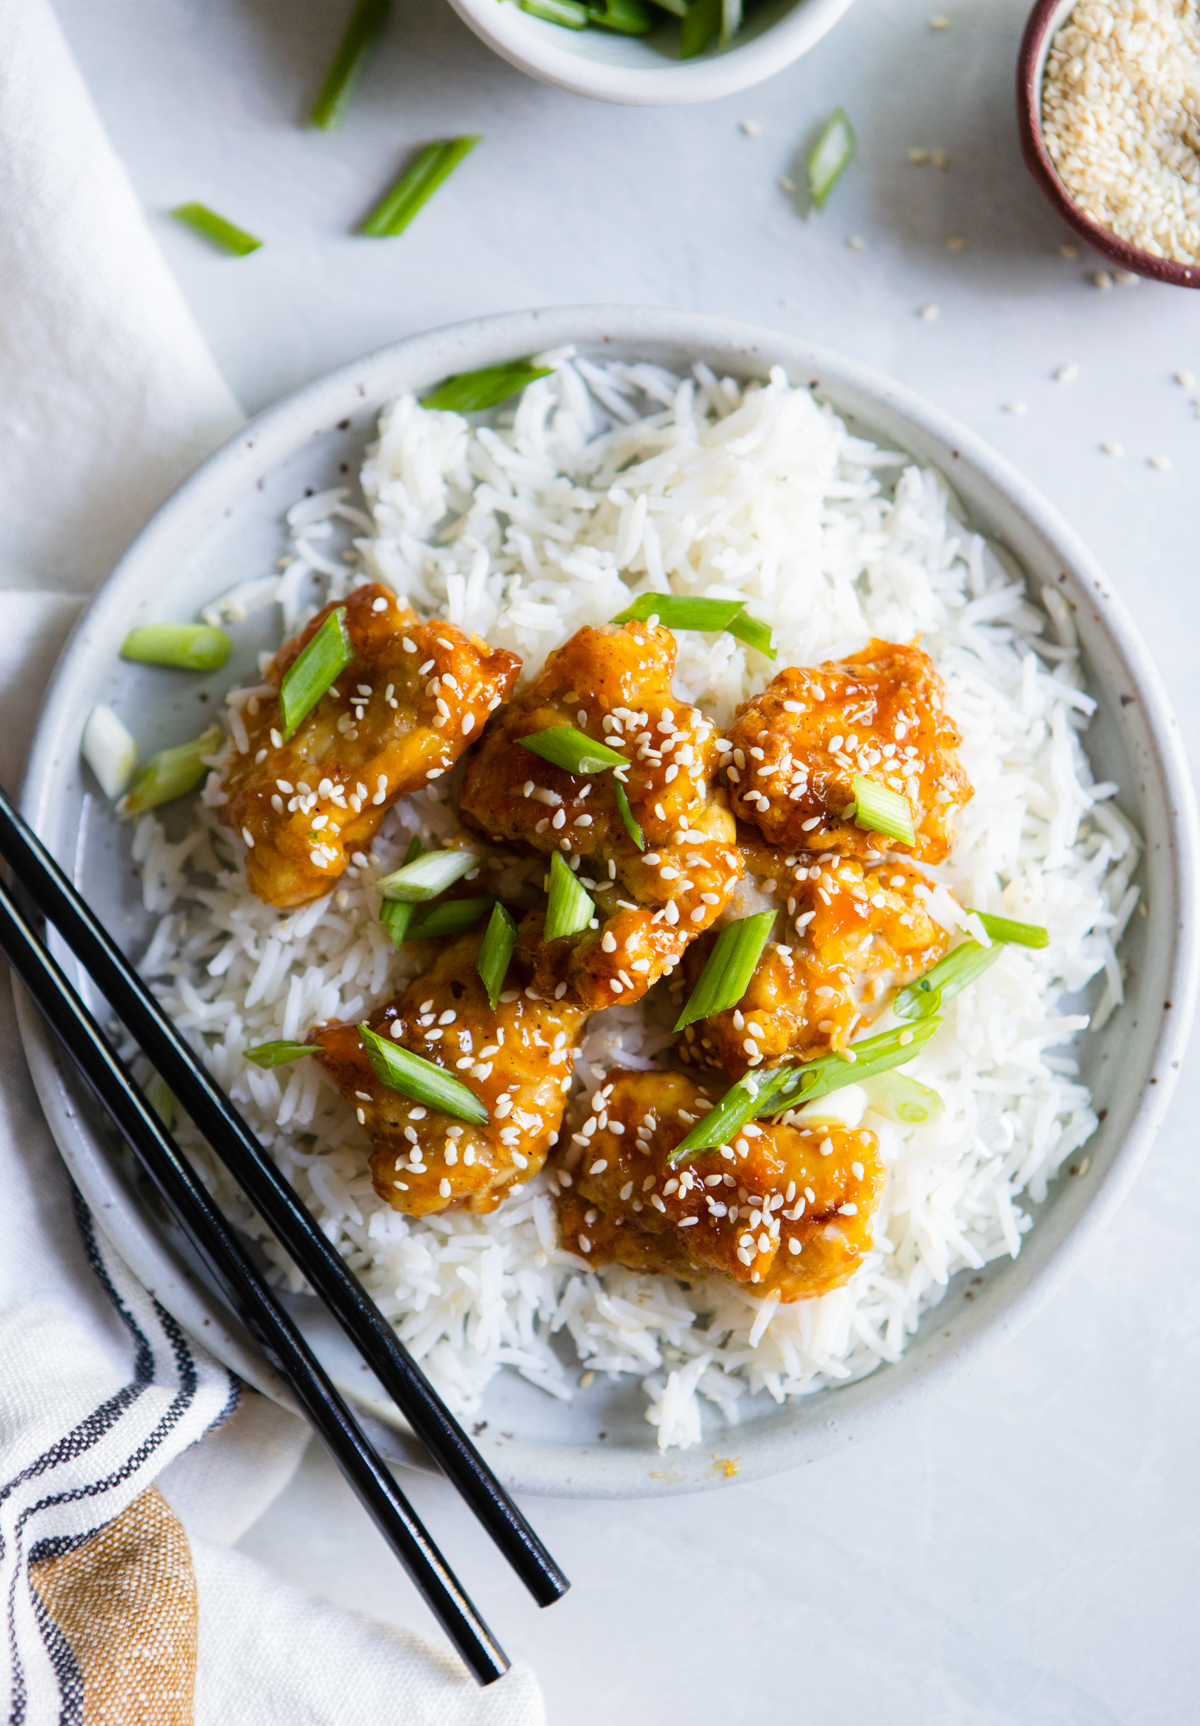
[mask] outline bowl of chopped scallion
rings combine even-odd
[[[472,31],[513,65],[544,82],[572,92],[615,103],[651,106],[690,103],[724,96],[757,84],[799,58],[827,33],[848,8],[852,0],[450,0]]]

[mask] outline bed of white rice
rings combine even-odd
[[[715,1282],[690,1287],[616,1268],[593,1274],[559,1244],[543,1176],[486,1219],[457,1213],[411,1221],[374,1197],[362,1131],[316,1062],[263,1072],[241,1060],[245,1046],[367,1013],[407,981],[413,961],[392,947],[377,920],[372,880],[395,864],[411,830],[443,835],[456,829],[452,778],[403,802],[389,817],[368,869],[349,873],[330,896],[287,916],[246,892],[240,847],[206,806],[179,843],[147,816],[135,833],[149,910],[160,918],[142,968],[454,1408],[470,1416],[502,1366],[567,1399],[585,1371],[640,1378],[662,1448],[698,1442],[702,1416],[735,1423],[756,1395],[782,1400],[855,1380],[897,1357],[954,1273],[1018,1251],[1051,1179],[1097,1125],[1070,1046],[1089,1021],[1062,1010],[1062,999],[1104,973],[1094,1025],[1122,1000],[1116,943],[1136,903],[1137,836],[1111,800],[1116,786],[1094,784],[1080,739],[1094,704],[1082,690],[1071,618],[1057,593],[1029,594],[1009,555],[964,528],[943,477],[851,435],[834,413],[781,375],[748,387],[697,368],[683,379],[650,365],[594,364],[559,353],[554,370],[487,426],[400,399],[385,412],[361,476],[366,512],[343,490],[305,499],[289,513],[290,552],[280,572],[241,587],[212,609],[213,620],[277,604],[281,639],[326,597],[368,577],[522,655],[528,674],[581,624],[605,622],[644,587],[741,598],[774,629],[780,664],[816,662],[860,648],[870,636],[923,643],[945,681],[975,796],[961,817],[952,862],[928,873],[962,903],[1046,925],[1053,939],[1043,952],[1014,947],[950,1006],[944,1026],[908,1070],[946,1099],[937,1124],[909,1129],[870,1115],[890,1170],[869,1260],[847,1286],[818,1300],[782,1306]],[[677,691],[724,724],[772,669],[730,637],[680,633]],[[582,1100],[611,1065],[648,1066],[671,1041],[652,1007],[609,1010],[592,1020],[576,1072]],[[235,1211],[241,1201],[213,1167],[208,1178]],[[949,894],[935,894],[947,923],[957,919]],[[302,1286],[269,1240],[282,1277]]]

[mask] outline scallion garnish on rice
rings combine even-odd
[[[433,939],[461,934],[472,928],[492,909],[496,902],[492,896],[446,900],[419,913],[410,924],[407,933],[407,940]]]
[[[245,230],[230,222],[203,204],[192,201],[174,207],[170,212],[175,218],[220,249],[232,255],[241,256],[248,255],[261,247],[262,241]]]
[[[942,1022],[931,1017],[916,1025],[907,1025],[862,1041],[848,1050],[802,1064],[749,1072],[685,1135],[666,1160],[675,1169],[701,1151],[731,1144],[742,1127],[753,1118],[773,1115],[821,1098],[851,1083],[857,1083],[911,1060]]]
[[[390,0],[359,0],[350,17],[322,87],[311,112],[312,125],[322,129],[332,129],[340,125],[351,95],[369,55],[389,16]]]
[[[537,366],[528,360],[488,367],[449,377],[420,399],[420,405],[427,409],[462,413],[479,412],[498,405],[537,379],[553,374],[553,367]]]
[[[485,1126],[490,1118],[488,1110],[474,1092],[436,1064],[380,1036],[364,1023],[359,1023],[357,1027],[370,1064],[380,1083],[415,1102],[473,1125]]]
[[[285,742],[293,735],[306,716],[335,683],[338,676],[354,658],[354,650],[345,621],[345,608],[339,606],[327,616],[283,677],[279,693],[279,707],[283,724],[282,735]]]
[[[426,145],[413,164],[385,196],[363,224],[362,233],[374,237],[394,237],[401,234],[422,207],[480,140],[480,135],[467,135]]]
[[[579,933],[588,927],[595,913],[595,904],[557,851],[551,856],[549,893],[544,929],[544,939],[548,941]]]
[[[775,911],[767,911],[729,923],[721,929],[699,979],[674,1027],[678,1033],[696,1021],[735,1006],[744,994],[768,940],[776,918]]]
[[[977,916],[991,940],[996,942],[1017,944],[1039,949],[1044,948],[1049,944],[1049,933],[1046,928],[976,911],[970,914]]]
[[[613,787],[619,815],[626,832],[639,851],[645,851],[645,841],[643,831],[633,814],[624,783],[614,775]]]
[[[384,898],[378,918],[388,931],[390,937],[397,948],[401,947],[407,938],[408,928],[415,911],[414,902]],[[423,855],[424,848],[418,835],[413,834],[405,855],[403,866],[407,866]]]
[[[129,661],[190,670],[209,671],[221,668],[228,658],[232,645],[230,636],[222,629],[204,624],[160,623],[140,626],[129,632],[120,646],[120,656]]]
[[[771,658],[776,657],[770,628],[744,611],[747,601],[653,593],[642,595],[610,621],[614,624],[655,619],[664,627],[716,633],[726,631]]]
[[[243,1050],[245,1059],[262,1068],[271,1068],[290,1063],[314,1052],[314,1045],[287,1040],[273,1040]]]
[[[909,1075],[895,1071],[887,1071],[876,1075],[868,1081],[867,1092],[872,1110],[900,1124],[907,1125],[929,1124],[941,1118],[945,1111],[945,1102],[937,1091],[920,1083]]]
[[[942,1005],[976,980],[1000,956],[1001,945],[986,948],[976,941],[968,940],[958,946],[913,983],[900,990],[892,1004],[893,1015],[902,1019],[924,1019],[937,1012]]]
[[[495,903],[475,966],[486,990],[491,1008],[495,1012],[516,944],[517,928],[514,920],[503,904]]]
[[[839,108],[833,114],[819,136],[807,164],[810,192],[815,208],[821,210],[834,186],[855,156],[857,145],[855,134],[844,109]]]
[[[195,789],[207,771],[205,758],[213,755],[221,743],[220,728],[214,724],[196,740],[162,750],[150,758],[135,778],[128,792],[117,807],[122,816],[137,815],[183,796]]]
[[[469,849],[429,851],[375,882],[375,890],[386,900],[395,900],[411,904],[423,903],[435,898],[455,882],[479,867],[479,856]]]
[[[907,797],[862,775],[855,775],[852,780],[855,803],[854,823],[866,832],[879,832],[900,843],[913,846],[916,842],[911,806]]]
[[[573,726],[554,726],[518,739],[520,745],[566,771],[576,774],[599,774],[615,767],[629,765],[628,758],[605,744],[594,740]]]

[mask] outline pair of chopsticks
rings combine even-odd
[[[307,1279],[446,1475],[541,1607],[565,1594],[569,1582],[360,1283],[110,936],[4,793],[0,790],[0,855],[38,910],[57,930],[262,1218]],[[0,949],[116,1124],[176,1220],[210,1267],[227,1299],[269,1358],[480,1684],[501,1678],[510,1663],[365,1434],[190,1165],[7,887],[0,880]]]

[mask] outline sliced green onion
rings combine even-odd
[[[357,1027],[370,1063],[381,1084],[416,1102],[473,1125],[485,1126],[490,1118],[488,1110],[475,1093],[439,1066],[379,1036],[363,1022]]]
[[[879,832],[901,843],[914,847],[916,840],[911,807],[907,797],[861,775],[854,775],[852,783],[855,800],[854,822],[859,828],[867,832]]]
[[[552,374],[554,367],[536,366],[527,360],[484,368],[450,377],[420,399],[420,405],[428,409],[466,413],[483,411],[497,405],[521,391],[531,382]]]
[[[217,670],[226,663],[232,646],[230,637],[224,630],[208,625],[186,624],[155,624],[142,626],[131,631],[121,643],[120,656],[129,661],[201,671]]]
[[[409,925],[415,912],[414,903],[405,901],[385,899],[380,908],[379,919],[388,931],[390,937],[397,948],[401,947],[407,938]],[[423,855],[424,848],[418,835],[414,834],[411,839],[404,858],[404,867]]]
[[[689,1132],[666,1159],[675,1168],[701,1151],[730,1144],[740,1129],[752,1118],[772,1115],[817,1099],[847,1085],[863,1081],[912,1059],[942,1022],[931,1018],[917,1025],[907,1026],[867,1039],[843,1054],[826,1056],[812,1062],[747,1073]]]
[[[426,202],[481,139],[478,134],[427,144],[407,171],[385,196],[363,225],[362,232],[373,237],[394,237],[402,233]]]
[[[810,191],[814,205],[821,210],[834,186],[856,154],[856,138],[845,111],[839,107],[831,117],[822,131],[808,160],[808,175]]]
[[[977,916],[991,939],[995,941],[1017,944],[1039,949],[1044,948],[1049,944],[1049,931],[1043,927],[975,911],[969,914]]]
[[[123,816],[135,815],[183,796],[194,790],[208,770],[204,758],[214,754],[221,741],[220,728],[214,724],[199,739],[160,751],[150,758],[138,774],[118,807]]]
[[[248,255],[261,247],[262,241],[245,230],[228,221],[201,203],[187,202],[172,209],[170,213],[178,220],[219,248],[233,255],[242,256]]]
[[[406,937],[410,940],[431,939],[460,934],[474,927],[497,901],[491,896],[446,901],[420,913],[409,926]]]
[[[375,883],[376,891],[386,900],[397,900],[412,904],[422,903],[437,897],[455,882],[479,866],[479,856],[469,849],[433,851],[420,856]]]
[[[554,852],[551,857],[549,894],[543,936],[546,941],[576,934],[587,928],[595,913],[594,903],[558,852]]]
[[[154,1073],[143,1088],[144,1096],[163,1125],[169,1131],[173,1128],[178,1114],[178,1100],[164,1079],[158,1073]]]
[[[722,928],[695,987],[674,1029],[677,1033],[696,1021],[736,1005],[745,993],[766,945],[776,918],[776,912],[763,912],[729,923]]]
[[[654,26],[653,14],[638,0],[599,0],[587,7],[588,18],[593,26],[616,33],[637,36],[648,35]]]
[[[719,42],[721,48],[727,47],[733,39],[742,22],[742,0],[723,0],[722,11],[722,21]]]
[[[891,1004],[895,1017],[906,1019],[924,1019],[976,980],[999,956],[1002,948],[999,944],[985,949],[981,943],[969,940],[956,948],[914,982],[900,991]]]
[[[244,1052],[244,1058],[262,1068],[271,1068],[290,1063],[315,1052],[315,1045],[287,1040],[274,1040],[248,1048]]]
[[[517,926],[511,915],[502,904],[496,902],[477,959],[476,968],[487,992],[491,1008],[495,1013],[517,940]]]
[[[279,704],[283,727],[282,735],[285,742],[290,739],[307,715],[333,685],[343,669],[353,660],[355,651],[345,621],[345,607],[339,606],[328,615],[284,675],[279,692]]]
[[[686,16],[687,8],[687,0],[654,0],[655,5],[674,16],[682,19]]]
[[[322,129],[332,129],[340,125],[354,87],[389,15],[390,0],[359,0],[350,17],[311,114],[311,124]]]
[[[746,601],[652,593],[643,595],[610,621],[614,624],[648,620],[654,616],[663,627],[716,633],[726,631],[772,658],[776,655],[768,625],[744,613]]]
[[[736,615],[727,627],[728,633],[772,660],[777,656],[771,631],[768,625],[743,611]]]
[[[587,8],[575,0],[518,0],[520,9],[545,21],[578,30],[586,29],[589,21]]]
[[[723,15],[723,0],[690,0],[681,27],[681,59],[696,57],[707,48],[720,31]]]
[[[625,786],[622,781],[614,776],[613,785],[618,811],[623,825],[629,837],[639,851],[645,851],[645,841],[643,831],[632,812]]]
[[[910,1125],[931,1124],[945,1113],[944,1100],[937,1091],[921,1084],[909,1075],[894,1071],[878,1074],[868,1082],[867,1088],[871,1109],[898,1123]]]
[[[629,765],[628,758],[602,742],[598,742],[573,726],[555,726],[518,739],[520,745],[559,767],[576,774],[591,774],[604,772],[614,767]]]
[[[110,706],[98,703],[91,711],[85,725],[81,741],[81,752],[110,801],[117,799],[126,789],[136,767],[137,751],[135,740]]]

